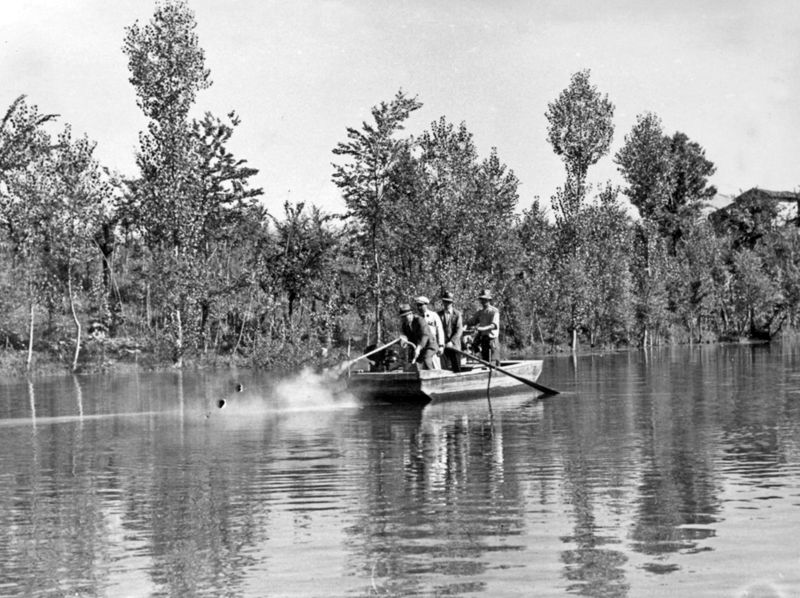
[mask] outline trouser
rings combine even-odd
[[[486,336],[479,336],[476,340],[473,346],[473,351],[480,352],[481,359],[490,362],[497,356],[497,340]]]
[[[442,356],[442,365],[443,369],[448,369],[456,373],[461,372],[461,356],[450,347],[446,347]]]
[[[434,359],[437,350],[429,348],[421,350],[417,358],[416,363],[421,364],[424,369],[431,370],[436,369]]]

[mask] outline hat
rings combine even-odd
[[[429,301],[427,297],[423,296],[420,296],[416,297],[415,302],[417,304],[429,304]]]
[[[447,302],[452,303],[454,300],[454,296],[452,292],[448,291],[447,291],[442,294],[441,301],[443,302]]]
[[[490,290],[488,289],[484,289],[482,293],[478,298],[481,299],[490,300],[492,299],[492,295]]]
[[[403,316],[409,313],[412,313],[412,310],[409,304],[405,303],[399,305],[398,312],[398,316]]]

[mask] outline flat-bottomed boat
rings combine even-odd
[[[362,400],[397,403],[424,404],[432,401],[457,400],[487,396],[487,389],[491,396],[529,389],[529,385],[506,374],[481,365],[465,364],[461,373],[454,373],[448,370],[421,370],[415,365],[399,370],[384,372],[360,370],[352,370],[347,377],[347,389]],[[502,369],[516,376],[535,382],[542,372],[542,360],[522,360],[520,361],[504,361],[499,364]]]

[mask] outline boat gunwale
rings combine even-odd
[[[413,380],[428,381],[442,379],[463,379],[486,374],[493,369],[479,364],[469,370],[456,373],[446,369],[426,370],[398,370],[386,372],[372,372],[364,370],[357,370],[349,373],[349,378],[357,377],[364,380],[369,379],[376,382],[380,380],[392,381]],[[500,367],[512,373],[530,364],[543,364],[543,360],[509,360],[500,362]]]

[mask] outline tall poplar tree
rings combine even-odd
[[[147,131],[140,133],[140,150],[136,155],[141,177],[132,184],[132,211],[134,220],[138,223],[153,257],[153,279],[161,282],[160,288],[174,328],[173,347],[176,364],[182,364],[184,345],[184,321],[188,304],[189,289],[181,274],[185,263],[191,259],[190,238],[193,232],[185,211],[192,205],[191,197],[199,191],[194,140],[188,115],[198,92],[210,86],[210,74],[205,65],[205,56],[197,38],[194,14],[182,0],[167,0],[158,3],[151,21],[142,27],[138,22],[127,28],[123,49],[127,55],[131,82],[137,93],[138,105],[149,119]]]
[[[609,152],[614,130],[613,122],[614,107],[607,96],[602,95],[590,81],[590,70],[584,70],[573,74],[570,84],[549,107],[545,115],[548,121],[548,139],[557,155],[561,156],[565,166],[566,178],[564,186],[558,189],[552,198],[556,221],[553,265],[559,282],[558,295],[564,306],[564,318],[571,335],[573,351],[577,349],[578,329],[587,320],[591,293],[591,277],[587,269],[587,240],[583,238],[587,230],[582,225],[584,199],[588,193],[586,181],[588,168]]]
[[[608,153],[614,131],[613,120],[614,106],[607,96],[603,96],[590,81],[590,70],[584,70],[573,74],[569,86],[563,90],[555,101],[549,104],[545,115],[548,121],[547,137],[557,155],[561,156],[565,166],[568,184],[563,188],[568,197],[565,206],[567,219],[576,215],[587,192],[586,179],[588,168]]]

